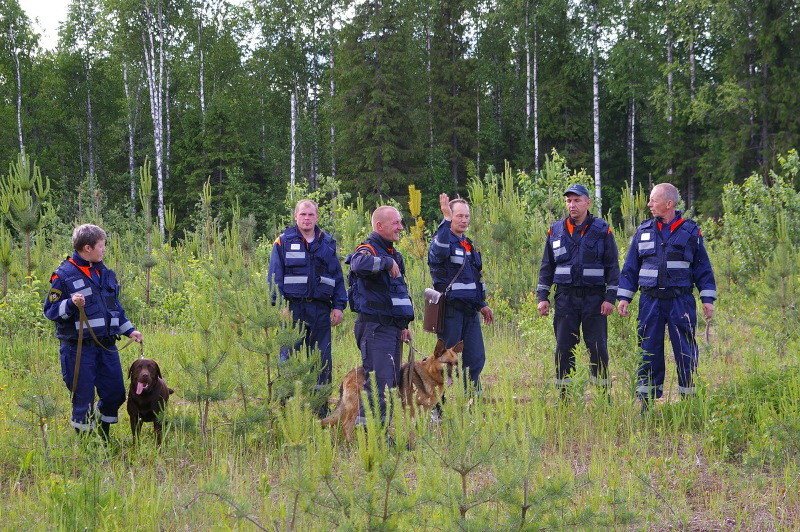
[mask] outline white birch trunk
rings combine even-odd
[[[204,128],[205,123],[206,111],[204,81],[204,57],[203,42],[202,38],[203,34],[203,14],[205,6],[205,2],[201,1],[198,11],[198,39],[199,61],[199,97],[201,113],[201,122]]]
[[[145,68],[150,98],[151,115],[154,133],[154,148],[157,185],[157,209],[160,233],[163,240],[164,234],[163,159],[163,68],[163,47],[164,39],[162,6],[159,1],[157,8],[157,12],[154,20],[149,4],[144,5],[148,20],[147,28],[143,34]],[[156,49],[156,39],[159,44]],[[158,31],[158,38],[154,35]]]
[[[331,2],[328,18],[330,38],[329,60],[330,64],[330,85],[329,90],[331,114],[329,119],[330,121],[330,147],[331,169],[331,175],[334,179],[336,176],[335,136],[335,122],[333,116],[333,106],[335,94],[335,81],[334,76],[335,72],[334,53],[334,35],[333,2]]]
[[[433,129],[432,88],[431,55],[431,43],[430,12],[428,13],[426,24],[426,65],[427,85],[428,93],[427,98],[428,110],[429,164],[433,164],[434,133]]]
[[[598,37],[599,23],[596,3],[593,3],[592,41],[592,58],[593,112],[594,152],[594,176],[596,212],[602,215],[602,206],[600,154],[600,128],[599,105],[599,84],[598,59]]]
[[[667,35],[667,56],[668,72],[667,76],[668,94],[668,113],[667,117],[668,127],[668,140],[671,146],[671,141],[673,133],[673,116],[674,112],[673,91],[673,74],[672,70],[673,66],[673,49],[672,32],[668,28]],[[667,175],[671,177],[674,173],[674,170],[671,157],[667,171]]]
[[[531,55],[529,37],[529,3],[526,1],[525,10],[525,18],[524,41],[526,60],[526,75],[525,96],[526,108],[525,131],[528,132],[530,128],[532,107],[531,102]]]
[[[93,117],[93,113],[91,95],[91,76],[90,72],[91,68],[88,63],[89,59],[85,58],[86,63],[84,67],[87,87],[86,102],[87,132],[87,147],[88,165],[90,192],[94,194],[96,187],[96,172],[95,155]]]
[[[170,69],[167,68],[164,87],[165,98],[164,105],[165,134],[164,151],[164,182],[169,182],[170,180],[171,143],[171,127],[170,104]]]
[[[630,114],[629,125],[630,129],[629,134],[629,149],[630,171],[630,185],[629,189],[632,195],[634,193],[635,177],[635,137],[636,115],[636,103],[635,99],[631,98],[630,105]]]
[[[539,149],[538,106],[538,31],[536,14],[534,15],[533,54],[533,124],[534,146],[534,166],[537,173],[539,170],[539,162],[540,158]]]
[[[311,161],[311,165],[309,175],[310,184],[312,189],[317,189],[319,159],[319,150],[318,141],[319,137],[318,114],[318,105],[319,99],[318,90],[319,86],[318,84],[319,68],[317,50],[317,32],[316,21],[312,21],[312,47],[313,51],[312,64],[312,75],[311,84],[312,100],[311,104],[312,124]]]
[[[481,178],[481,146],[480,142],[481,124],[481,108],[482,84],[479,83],[477,92],[476,103],[476,115],[477,119],[476,134],[477,143],[476,164],[476,169],[477,177]]]
[[[133,106],[138,104],[138,97],[135,103],[131,102],[131,93],[128,78],[128,70],[127,63],[123,63],[123,80],[125,96],[128,110],[127,124],[128,132],[128,160],[129,166],[130,188],[131,214],[136,213],[137,190],[135,166],[135,138],[134,115]]]
[[[296,121],[297,113],[297,98],[296,91],[293,89],[290,94],[290,190],[290,194],[293,195],[296,181],[296,129],[297,125]]]
[[[16,41],[16,32],[13,24],[9,26],[8,35],[10,44],[13,49],[13,56],[15,64],[16,86],[17,90],[16,101],[16,109],[18,132],[19,150],[23,155],[25,151],[23,132],[22,119],[21,115],[22,99],[21,71],[19,57],[19,48]]]

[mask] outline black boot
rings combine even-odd
[[[110,423],[102,421],[100,421],[99,425],[99,429],[98,431],[103,441],[107,443],[109,440]]]
[[[641,406],[640,415],[643,415],[642,416],[647,414],[650,408],[650,397],[642,397],[641,400]]]

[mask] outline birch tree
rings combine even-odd
[[[145,0],[142,13],[144,20],[142,35],[145,73],[148,87],[153,134],[157,188],[157,214],[162,240],[165,234],[164,211],[164,75],[165,32],[164,9],[162,0]]]

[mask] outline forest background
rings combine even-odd
[[[157,528],[358,529],[795,528],[800,520],[800,209],[798,4],[774,1],[561,1],[308,3],[128,0],[72,1],[55,50],[45,50],[16,0],[0,2],[0,162],[10,164],[0,183],[0,518],[8,528],[153,529]],[[484,327],[487,354],[482,401],[475,401],[458,386],[449,389],[441,423],[411,422],[396,409],[389,440],[372,417],[351,446],[319,426],[312,409],[337,393],[315,387],[315,357],[298,356],[278,365],[277,349],[299,335],[279,306],[271,306],[265,280],[273,237],[289,222],[295,199],[309,195],[320,202],[320,225],[336,237],[342,258],[369,232],[369,212],[380,201],[397,205],[409,228],[400,241],[415,309],[429,280],[426,245],[440,218],[437,197],[443,191],[470,199],[473,217],[469,233],[481,251],[495,325]],[[639,360],[635,319],[609,318],[611,401],[589,385],[588,355],[582,346],[566,401],[555,393],[552,322],[538,316],[533,294],[547,226],[564,213],[563,192],[569,183],[582,182],[595,193],[594,212],[610,219],[623,257],[636,226],[645,217],[650,184],[670,180],[680,187],[687,212],[700,221],[720,293],[713,323],[699,322],[698,397],[678,402],[673,363],[668,362],[664,398],[642,417],[633,399]],[[69,251],[72,227],[88,221],[108,229],[107,264],[117,271],[128,316],[145,335],[143,355],[157,359],[172,388],[164,445],[157,450],[148,426],[140,446],[134,446],[124,410],[107,446],[96,437],[78,438],[68,425],[69,397],[59,373],[54,327],[41,314],[50,274]],[[361,360],[352,337],[353,313],[333,332],[334,385]],[[422,355],[432,350],[434,337],[425,333],[413,322],[414,344]],[[124,368],[141,354],[131,347],[120,352]]]
[[[344,190],[374,197],[404,197],[410,182],[424,191],[423,213],[436,209],[430,195],[439,191],[463,192],[468,178],[509,161],[512,167],[535,173],[554,148],[575,168],[586,168],[597,186],[599,212],[619,211],[622,184],[631,189],[668,179],[680,187],[687,206],[704,215],[719,217],[722,186],[756,172],[768,179],[779,155],[799,144],[800,35],[797,3],[786,1],[491,0],[345,2],[341,1],[85,0],[71,1],[54,50],[45,50],[18,0],[4,0],[0,5],[0,160],[11,161],[23,147],[51,179],[56,198],[81,197],[81,201],[56,201],[59,216],[70,220],[90,201],[106,203],[122,214],[137,210],[136,169],[148,154],[154,165],[157,217],[163,235],[165,204],[176,209],[179,233],[190,224],[196,201],[186,190],[198,190],[210,176],[215,191],[214,206],[229,219],[234,198],[239,197],[243,211],[257,215],[259,233],[267,231],[280,208],[288,181],[306,182],[312,190],[328,175],[341,181]]]

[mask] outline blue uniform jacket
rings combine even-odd
[[[699,227],[694,221],[682,218],[679,211],[668,228],[655,219],[649,219],[641,224],[634,235],[623,266],[619,284],[618,298],[631,301],[638,288],[685,288],[691,290],[692,286],[697,286],[702,303],[713,303],[717,296],[714,274]]]
[[[347,303],[347,299],[342,270],[336,251],[336,241],[328,234],[317,227],[315,231],[315,238],[311,243],[307,242],[295,225],[287,228],[274,242],[269,264],[268,283],[276,285],[284,297],[289,300],[310,298],[325,302],[335,309],[344,310]],[[271,301],[275,302],[277,295],[273,290]]]
[[[589,215],[585,225],[585,232],[576,242],[572,236],[574,226],[568,217],[552,224],[548,232],[541,263],[536,291],[538,300],[547,301],[552,284],[575,287],[605,287],[605,301],[613,303],[617,295],[619,276],[618,250],[611,228],[604,220]]]
[[[428,260],[434,287],[438,292],[443,292],[449,284],[453,283],[447,296],[448,299],[457,300],[473,307],[477,310],[487,306],[485,288],[485,284],[482,280],[482,260],[481,255],[469,238],[456,236],[451,230],[451,221],[443,220],[437,229],[429,248]]]
[[[409,322],[414,319],[413,305],[404,278],[405,272],[404,261],[400,252],[394,249],[393,244],[373,232],[345,261],[350,267],[350,307],[357,313],[389,319],[400,328],[406,328]],[[401,275],[395,279],[389,275],[393,262],[397,262]]]
[[[129,336],[135,329],[133,325],[127,318],[119,300],[120,288],[113,270],[106,268],[103,263],[90,263],[75,253],[71,258],[65,259],[51,277],[51,288],[44,303],[44,316],[56,323],[56,335],[58,339],[75,341],[78,337],[79,322],[79,310],[70,299],[74,293],[82,293],[85,298],[85,312],[90,326],[98,338],[112,337],[123,334]]]

